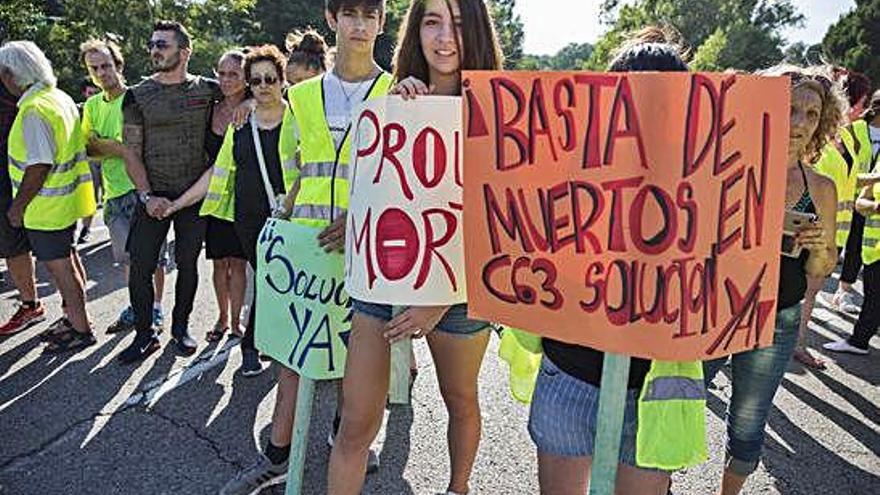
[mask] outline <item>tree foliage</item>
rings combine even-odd
[[[592,56],[586,65],[590,69],[601,70],[609,63],[615,50],[628,33],[649,25],[663,25],[673,27],[682,35],[685,47],[690,49],[693,54],[695,68],[703,70],[719,70],[729,68],[752,70],[772,65],[783,58],[782,46],[786,43],[780,34],[783,28],[801,23],[803,18],[791,0],[640,0],[624,3],[619,0],[605,0],[602,5],[601,19],[612,27],[597,43]]]
[[[145,47],[150,35],[153,22],[159,19],[174,19],[185,25],[192,35],[194,52],[190,64],[192,73],[209,74],[220,54],[232,47],[271,43],[282,45],[287,32],[312,26],[324,34],[330,44],[335,42],[324,18],[323,0],[0,0],[0,41],[19,39],[33,40],[42,48],[53,63],[61,87],[76,97],[86,72],[79,59],[78,45],[90,36],[103,36],[109,32],[120,44],[126,59],[125,75],[129,81],[135,82],[152,72]],[[523,23],[514,10],[515,0],[488,0],[508,67],[514,67],[522,56]],[[376,58],[383,67],[390,68],[397,34],[410,0],[387,0],[387,12],[384,32],[377,41]]]
[[[822,46],[826,54],[832,62],[857,71],[864,73],[870,77],[875,87],[880,83],[880,0],[856,0],[856,8],[849,13],[844,15],[833,25],[829,29],[822,41]]]
[[[517,66],[517,69],[526,70],[547,70],[551,71],[574,70],[581,69],[590,57],[593,51],[593,46],[588,43],[571,43],[560,49],[555,55],[524,55]]]

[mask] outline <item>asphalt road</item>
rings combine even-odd
[[[0,341],[0,494],[213,494],[241,467],[251,462],[267,438],[274,395],[274,369],[250,380],[237,375],[241,354],[231,341],[208,345],[203,339],[216,317],[208,264],[202,259],[201,278],[191,329],[201,344],[195,357],[181,358],[168,346],[137,367],[121,367],[113,359],[129,342],[132,335],[110,336],[102,334],[128,300],[119,269],[112,264],[106,231],[98,227],[94,241],[80,250],[88,272],[88,309],[99,334],[99,344],[77,354],[60,357],[43,357],[37,336],[46,323]],[[743,491],[747,494],[880,494],[880,338],[874,338],[870,357],[830,356],[829,370],[814,373],[793,362],[777,395],[769,422],[763,462]],[[377,446],[381,448],[382,470],[368,479],[365,494],[435,494],[445,489],[448,466],[445,438],[446,417],[427,347],[420,342],[415,345],[420,369],[412,406],[391,408]],[[538,494],[535,452],[526,430],[528,409],[512,400],[507,392],[507,371],[497,356],[497,339],[493,338],[481,373],[481,397],[484,419],[483,438],[472,482],[472,494]],[[719,376],[709,402],[710,461],[697,468],[674,475],[674,494],[712,494],[720,477],[724,440],[723,412],[730,389],[725,376]],[[335,402],[333,385],[324,383],[318,387],[305,482],[307,494],[324,494],[328,448],[325,441]],[[809,340],[814,347],[852,331],[853,318],[830,313],[820,305],[814,313]],[[59,300],[41,269],[39,290],[53,320],[60,315]],[[14,291],[8,283],[0,287],[0,319],[7,319],[14,310]],[[166,306],[171,307],[176,272],[171,272],[166,289]],[[263,492],[283,494],[283,487]]]

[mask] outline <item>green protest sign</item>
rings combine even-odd
[[[343,377],[351,324],[351,301],[344,288],[344,262],[342,253],[326,253],[318,244],[317,237],[322,228],[302,225],[283,220],[269,219],[258,238],[257,248],[255,345],[260,351],[305,377],[317,380],[337,379]]]

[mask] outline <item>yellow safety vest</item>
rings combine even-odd
[[[845,152],[849,154],[852,163],[850,167],[836,143],[830,143],[825,147],[819,160],[815,165],[815,170],[819,173],[825,175],[833,180],[836,187],[838,199],[836,214],[836,233],[835,238],[837,247],[845,248],[851,225],[855,200],[858,195],[857,180],[857,174],[871,172],[871,145],[867,122],[862,119],[840,129],[839,137]]]
[[[212,168],[212,173],[207,193],[200,210],[200,216],[212,216],[229,221],[234,221],[235,185],[237,164],[235,162],[233,154],[235,128],[231,124],[225,133],[223,143]],[[285,190],[289,191],[299,175],[295,160],[281,158],[282,174]],[[285,110],[285,120],[289,111]],[[281,146],[279,142],[279,153],[281,153]]]
[[[862,247],[862,260],[865,265],[872,264],[880,260],[880,214],[870,214],[866,219]],[[873,196],[875,201],[880,200],[880,183],[873,185]]]
[[[9,172],[14,195],[16,195],[24,177],[27,158],[27,148],[23,131],[23,119],[33,111],[52,128],[55,147],[55,156],[50,170],[40,191],[27,206],[24,216],[24,227],[34,230],[49,231],[65,229],[76,223],[78,219],[94,214],[96,207],[91,173],[85,150],[85,141],[80,129],[80,118],[75,104],[67,94],[54,87],[46,87],[26,96],[19,104],[19,110],[9,134],[8,146]]]
[[[346,135],[341,147],[336,149],[325,115],[323,93],[323,76],[318,76],[293,86],[288,91],[288,98],[293,111],[285,114],[280,141],[281,159],[283,163],[294,160],[298,151],[300,159],[300,188],[293,206],[291,220],[304,225],[325,226],[333,219],[340,218],[348,210],[349,196],[348,168],[350,149],[350,135]],[[365,99],[387,95],[393,81],[390,74],[382,72],[373,81]],[[300,131],[298,141],[293,131],[294,126]]]
[[[636,447],[637,466],[671,471],[698,465],[707,459],[707,447],[705,417],[706,394],[701,361],[672,362],[654,360],[639,396]],[[498,355],[510,366],[509,380],[511,393],[516,400],[525,403],[530,403],[539,371],[541,352],[540,336],[518,329],[504,328]]]

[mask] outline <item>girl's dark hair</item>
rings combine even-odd
[[[249,51],[245,57],[244,66],[244,72],[246,79],[250,79],[251,75],[250,71],[253,65],[259,62],[266,61],[270,62],[275,66],[279,79],[283,82],[285,73],[286,63],[286,59],[277,46],[270,44],[266,44],[258,47],[254,47]]]
[[[328,46],[324,39],[314,28],[309,27],[304,31],[297,30],[287,34],[285,41],[285,45],[288,55],[287,63],[300,65],[312,70],[316,70],[322,72],[326,72],[327,68],[327,58]]]
[[[503,57],[491,17],[484,0],[458,0],[461,18],[460,34],[462,46],[458,47],[461,70],[498,70],[502,68]],[[421,47],[420,34],[422,20],[425,14],[425,0],[412,0],[404,22],[401,28],[393,63],[395,80],[399,81],[411,76],[430,84],[428,64]],[[457,0],[446,0],[446,7],[452,12],[451,2]]]
[[[608,70],[612,72],[643,71],[689,71],[689,67],[682,57],[683,49],[680,43],[680,36],[669,28],[650,26],[635,33],[623,44],[610,64]]]

